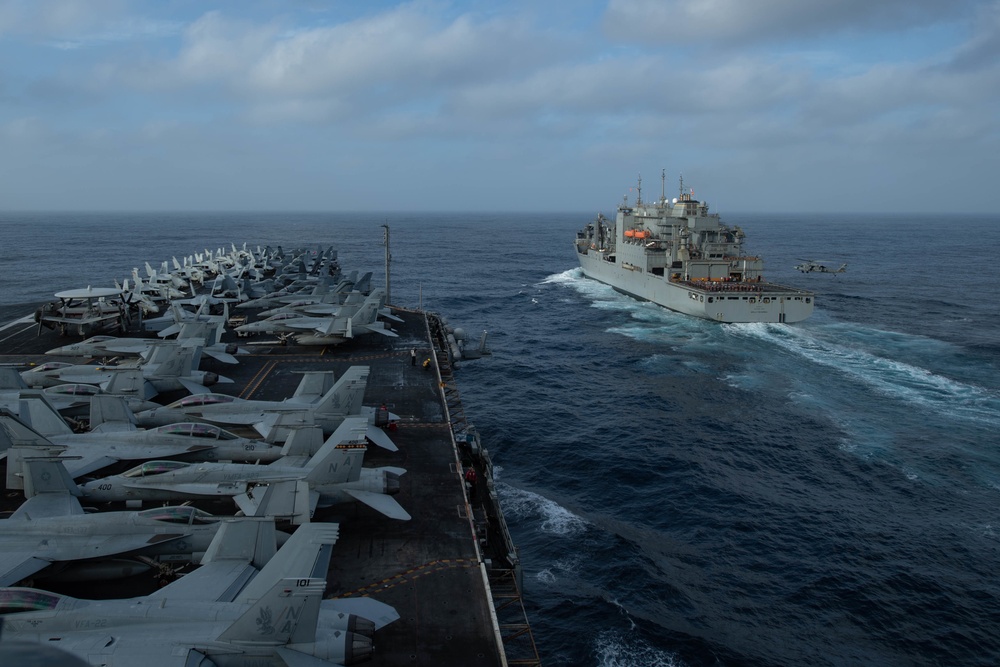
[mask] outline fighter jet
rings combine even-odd
[[[162,341],[158,339],[127,337],[123,338],[102,335],[93,337],[83,341],[51,349],[45,353],[52,356],[87,357],[103,358],[119,355],[145,357]],[[186,346],[201,346],[203,353],[227,364],[237,364],[238,360],[232,355],[238,353],[246,353],[235,345],[226,345],[220,341],[225,328],[221,322],[183,322],[178,328],[176,340]],[[163,337],[171,334],[161,331],[159,335]]]
[[[398,337],[398,335],[377,319],[381,296],[373,293],[352,313],[323,317],[296,316],[293,312],[280,314],[271,319],[246,324],[236,328],[237,332],[246,333],[264,332],[273,333],[297,333],[294,340],[303,345],[336,345],[364,334],[375,333],[389,337]]]
[[[826,264],[816,260],[801,260],[802,263],[798,264],[794,268],[804,273],[816,272],[821,273],[829,273],[836,274],[846,272],[847,263],[843,263],[839,268],[835,269],[829,268]]]
[[[188,347],[173,341],[162,341],[159,345],[152,348],[147,361],[131,367],[137,367],[142,371],[143,387],[143,398],[150,399],[160,393],[185,389],[192,393],[208,393],[207,387],[221,382],[226,383],[232,380],[211,372],[196,370],[201,354],[201,346]],[[61,362],[48,362],[20,374],[28,386],[41,388],[67,383],[81,383],[101,385],[110,381],[114,374],[130,367],[120,364],[116,366],[77,365]]]
[[[189,464],[178,461],[155,461],[144,463],[122,474],[89,481],[79,486],[82,496],[94,502],[164,501],[232,497],[246,513],[256,513],[255,506],[263,485],[286,482],[297,496],[290,519],[294,523],[306,522],[316,508],[357,500],[392,518],[409,521],[410,516],[391,496],[399,492],[399,477],[407,471],[397,467],[361,468],[366,447],[363,443],[364,419],[347,419],[303,465],[302,458],[294,453],[269,465],[256,465],[229,463],[207,463]],[[286,446],[291,449],[298,446],[297,439],[321,438],[319,427],[306,427],[295,432]]]
[[[385,432],[375,426],[375,409],[361,406],[370,369],[366,366],[352,366],[331,386],[327,384],[333,373],[306,373],[292,397],[281,401],[247,400],[225,394],[209,393],[194,395],[180,399],[164,407],[136,413],[137,425],[147,428],[185,421],[203,421],[219,424],[253,426],[269,442],[280,442],[287,438],[289,426],[318,425],[328,434],[333,432],[347,416],[364,415],[370,423],[365,436],[373,443],[391,451],[398,449]],[[398,420],[398,415],[388,414],[389,420]]]
[[[141,461],[172,458],[188,461],[226,461],[273,462],[281,457],[281,448],[264,442],[240,437],[215,425],[199,423],[177,423],[150,430],[137,430],[133,415],[121,399],[113,396],[95,397],[91,413],[91,433],[75,433],[39,393],[26,392],[21,402],[20,419],[0,409],[0,451],[13,446],[27,446],[73,458],[66,463],[74,479],[121,461]],[[7,466],[8,488],[19,488],[17,475],[23,471],[15,453],[9,453]]]
[[[400,617],[393,608],[370,598],[323,600],[326,582],[313,576],[326,573],[337,534],[336,525],[316,524],[301,527],[276,554],[267,530],[273,531],[273,523],[246,520],[223,523],[198,569],[145,597],[122,600],[80,600],[40,590],[24,588],[0,589],[0,608],[5,628],[0,642],[29,641],[52,644],[94,663],[143,665],[147,667],[187,667],[197,665],[310,665],[355,664],[371,657],[373,632]]]
[[[136,574],[149,569],[157,561],[168,562],[189,561],[206,551],[219,527],[219,518],[193,507],[165,507],[142,511],[86,513],[73,493],[77,490],[61,460],[45,458],[26,458],[25,493],[27,499],[7,520],[0,520],[0,586],[8,586],[37,573],[72,580],[117,578]],[[279,539],[288,536],[281,532]]]
[[[46,398],[60,414],[66,417],[79,417],[89,415],[92,398],[97,395],[116,395],[124,399],[130,410],[135,411],[154,409],[158,404],[143,400],[131,389],[142,384],[141,371],[135,370],[117,374],[107,385],[105,390],[90,384],[70,383],[45,388],[43,392]],[[15,368],[0,367],[0,407],[8,409],[15,415],[19,414],[21,392],[29,388]]]

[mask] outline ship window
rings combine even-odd
[[[711,303],[715,302],[714,301],[714,297],[710,296],[708,298],[708,302]]]
[[[807,297],[805,300],[806,303],[811,303],[811,299]]]

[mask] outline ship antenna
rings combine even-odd
[[[661,169],[661,203],[666,202],[665,191],[665,169]]]
[[[638,178],[637,193],[637,206],[642,206],[641,191],[641,173]]]
[[[679,199],[683,199],[684,193],[683,175],[681,173],[679,176]]]

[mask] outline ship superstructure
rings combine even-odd
[[[763,278],[763,259],[743,252],[744,233],[739,227],[724,225],[717,213],[710,213],[708,203],[696,200],[692,191],[685,191],[682,178],[678,196],[670,200],[665,196],[665,173],[660,199],[650,203],[642,201],[640,180],[635,204],[629,205],[626,198],[619,207],[613,224],[602,215],[578,232],[575,245],[582,270],[587,277],[606,283],[622,293],[689,315],[725,323],[750,322],[794,323],[805,319],[813,313],[814,296],[812,292],[768,282]]]

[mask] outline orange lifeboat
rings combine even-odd
[[[636,234],[635,230],[633,230],[629,229],[624,232],[625,237],[632,238],[636,236]]]

